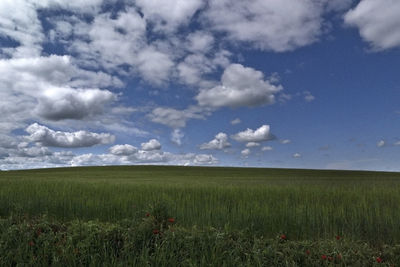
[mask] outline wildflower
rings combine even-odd
[[[287,236],[285,234],[281,234],[283,235],[280,235],[280,239],[285,240],[287,239]]]
[[[41,235],[42,231],[40,228],[39,228],[36,233],[37,237],[39,237]]]
[[[340,234],[339,236],[338,234],[336,237],[336,240],[340,240],[341,238]]]
[[[322,260],[326,260],[327,258],[327,256],[326,255],[322,255],[321,258]]]
[[[30,245],[28,246],[34,246],[34,242],[32,241],[31,240],[28,244]]]
[[[334,260],[333,259],[333,257],[329,256],[328,259],[330,261]]]
[[[377,263],[381,263],[383,261],[381,257],[377,257],[376,260]]]
[[[340,254],[339,254],[335,257],[339,260],[343,259],[342,258],[342,255]]]
[[[306,254],[309,255],[310,255],[310,250],[306,250]]]
[[[155,229],[152,231],[154,235],[156,235],[160,233],[161,232],[157,229]]]
[[[145,215],[147,217],[151,216],[149,215],[151,214],[147,212]]]
[[[167,221],[171,223],[174,223],[175,221],[175,219],[173,218],[168,218]]]

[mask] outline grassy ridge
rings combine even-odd
[[[400,241],[400,173],[271,169],[183,167],[137,166],[133,167],[103,167],[69,168],[0,172],[0,216],[7,217],[16,209],[31,215],[47,214],[61,221],[76,219],[116,222],[128,218],[139,219],[152,203],[161,201],[167,204],[172,215],[177,218],[181,226],[217,227],[232,230],[248,229],[252,232],[271,238],[280,233],[284,233],[293,240],[329,238],[338,234],[357,240],[367,240],[373,242],[394,243]]]

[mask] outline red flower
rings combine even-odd
[[[341,238],[340,234],[339,236],[338,234],[336,237],[336,240],[340,240]]]
[[[175,221],[175,219],[173,218],[168,218],[167,221],[171,223],[174,223]]]
[[[280,239],[285,240],[287,239],[287,236],[285,234],[281,234],[283,235],[280,235]]]
[[[306,250],[306,254],[309,255],[310,255],[310,250]]]
[[[154,235],[156,235],[160,233],[161,232],[157,229],[155,229],[152,231]]]
[[[335,257],[339,260],[343,259],[342,258],[342,255],[340,254],[339,254]]]
[[[31,240],[28,244],[30,245],[28,246],[34,246],[34,242],[32,241]]]
[[[41,234],[42,232],[43,231],[39,228],[36,233],[37,235],[38,238]]]
[[[334,260],[333,259],[333,257],[329,256],[328,259],[330,261]]]
[[[377,263],[381,263],[383,261],[382,258],[378,257],[377,256],[376,261]]]
[[[147,212],[145,215],[147,217],[151,216],[149,215],[151,214]]]
[[[321,258],[322,260],[326,260],[327,258],[327,256],[326,255],[322,255]]]

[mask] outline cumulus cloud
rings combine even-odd
[[[173,108],[163,107],[158,107],[153,110],[148,116],[151,121],[168,126],[172,128],[182,128],[186,126],[187,120],[192,119],[205,119],[205,115],[208,113],[205,113],[204,109],[195,106],[191,106],[186,109],[178,110]]]
[[[294,158],[300,158],[303,156],[299,153],[295,153],[291,156]]]
[[[161,145],[159,141],[155,139],[152,139],[147,142],[141,144],[141,149],[146,151],[159,150],[161,149]]]
[[[36,146],[32,146],[34,147],[20,147],[16,152],[16,154],[20,157],[29,157],[34,158],[39,157],[48,156],[52,155],[52,152],[46,147]]]
[[[284,139],[279,141],[281,142],[279,143],[283,144],[287,144],[291,143],[291,140],[287,139]]]
[[[79,63],[89,66],[96,64],[101,66],[106,69],[111,71],[115,70],[123,73],[126,67],[138,64],[138,52],[147,47],[146,38],[146,22],[134,8],[127,8],[126,10],[118,13],[114,16],[108,12],[95,16],[93,22],[89,22],[79,19],[74,19],[67,21],[71,25],[75,39],[71,41],[67,36],[64,41],[69,45],[66,48],[71,52],[79,55]],[[146,66],[145,62],[141,61],[141,65]]]
[[[259,142],[266,141],[270,140],[274,138],[272,134],[270,132],[270,126],[268,125],[262,125],[262,126],[255,130],[250,129],[248,128],[247,130],[243,131],[231,136],[233,139],[239,142]]]
[[[246,158],[251,154],[251,150],[247,148],[241,151],[241,155]]]
[[[208,106],[216,108],[226,106],[236,108],[234,107],[249,106],[257,106],[271,104],[275,103],[275,94],[283,89],[281,85],[274,85],[267,80],[264,80],[264,76],[263,73],[252,68],[244,66],[240,64],[230,64],[225,70],[221,78],[221,85],[219,85],[210,89],[202,89],[196,97],[196,99],[201,106]]]
[[[210,165],[218,163],[218,161],[213,155],[203,154],[198,154],[200,155],[196,155],[193,161],[195,163],[193,164],[202,165]]]
[[[109,152],[114,155],[120,155],[124,156],[131,155],[137,152],[138,150],[137,148],[133,146],[128,144],[123,144],[125,145],[116,145],[109,148]]]
[[[347,12],[344,18],[346,24],[352,26],[357,27],[362,38],[371,44],[372,48],[376,50],[383,50],[398,47],[400,46],[400,2],[396,0],[383,0],[379,1],[373,0],[361,0],[356,7]]]
[[[81,119],[95,115],[103,114],[103,107],[110,103],[116,99],[114,94],[107,90],[91,89],[77,89],[57,87],[48,87],[39,98],[39,105],[37,108],[38,115],[46,119],[55,121],[67,119]]]
[[[241,120],[238,118],[237,118],[231,121],[232,126],[233,125],[236,125],[241,123]]]
[[[159,51],[153,47],[147,47],[141,51],[138,55],[138,69],[142,76],[142,78],[154,84],[159,85],[168,80],[170,75],[171,69],[174,64],[169,55]]]
[[[248,142],[246,145],[247,148],[251,148],[260,146],[260,143],[254,142]]]
[[[187,49],[192,52],[195,53],[197,52],[206,53],[213,48],[214,40],[215,42],[213,35],[207,32],[203,31],[197,31],[188,35],[187,40]]]
[[[115,141],[115,137],[108,133],[95,133],[83,131],[71,132],[67,132],[55,131],[44,126],[34,123],[27,127],[26,131],[31,135],[26,137],[30,142],[35,142],[47,147],[59,147],[70,148],[85,147],[89,147],[100,144],[109,144]]]
[[[42,43],[45,38],[44,34],[42,32],[42,26],[38,17],[34,4],[29,1],[18,0],[16,1],[0,1],[0,36],[7,36],[13,40],[17,41],[20,44],[17,48],[1,49],[5,52],[16,57],[31,57],[40,55],[42,49],[40,44]]]
[[[75,166],[86,165],[108,165],[145,164],[190,165],[212,165],[218,163],[218,161],[214,156],[206,154],[196,154],[192,153],[182,154],[175,154],[158,150],[148,151],[142,150],[138,150],[134,147],[126,144],[127,145],[117,145],[110,148],[110,154],[94,154],[90,153],[76,156],[71,160],[71,165]]]
[[[184,136],[184,133],[179,129],[174,129],[171,133],[171,141],[176,144],[180,146],[182,144],[182,140]]]
[[[223,50],[216,53],[212,53],[211,55],[205,55],[204,52],[198,52],[191,54],[187,55],[177,66],[177,70],[179,79],[181,83],[190,85],[192,86],[209,88],[215,85],[215,82],[204,77],[214,72],[221,67],[226,67],[230,62],[229,58],[231,54],[225,50]],[[193,47],[189,48],[193,50]]]
[[[381,140],[377,142],[377,147],[381,147],[385,146],[386,142],[383,140]]]
[[[273,147],[269,146],[265,146],[261,148],[261,151],[269,151],[273,150]]]
[[[311,93],[312,92],[306,91],[303,92],[304,100],[308,102],[311,102],[316,99],[315,98]]]
[[[209,7],[205,14],[205,18],[210,22],[210,26],[217,30],[227,34],[229,40],[245,42],[261,50],[270,50],[278,52],[287,51],[313,43],[318,39],[322,32],[323,21],[322,16],[325,6],[325,1],[301,0],[294,1],[290,0],[252,0],[239,1],[229,0],[210,0]]]
[[[198,9],[203,6],[204,2],[200,0],[137,0],[136,3],[141,9],[141,11],[144,15],[145,19],[156,24],[156,29],[163,30],[172,31],[182,24],[186,24]]]
[[[204,150],[208,149],[212,149],[221,150],[230,147],[231,145],[228,141],[228,137],[226,133],[219,132],[215,137],[215,138],[207,143],[200,145],[200,149]]]
[[[53,56],[43,57],[8,59],[0,59],[0,104],[0,109],[3,115],[0,119],[0,123],[3,129],[10,130],[25,127],[24,120],[42,118],[48,120],[79,119],[84,119],[94,116],[103,114],[105,108],[116,100],[116,95],[110,91],[87,87],[103,82],[103,86],[120,86],[121,82],[107,74],[100,72],[81,70],[72,64],[70,57],[66,56]]]

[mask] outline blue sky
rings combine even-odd
[[[244,1],[222,0],[144,0],[130,1],[118,0],[58,1],[20,0],[0,2],[0,141],[0,169],[12,169],[86,165],[153,164],[271,167],[334,169],[400,170],[398,163],[400,148],[400,2],[396,0],[249,0]]]

